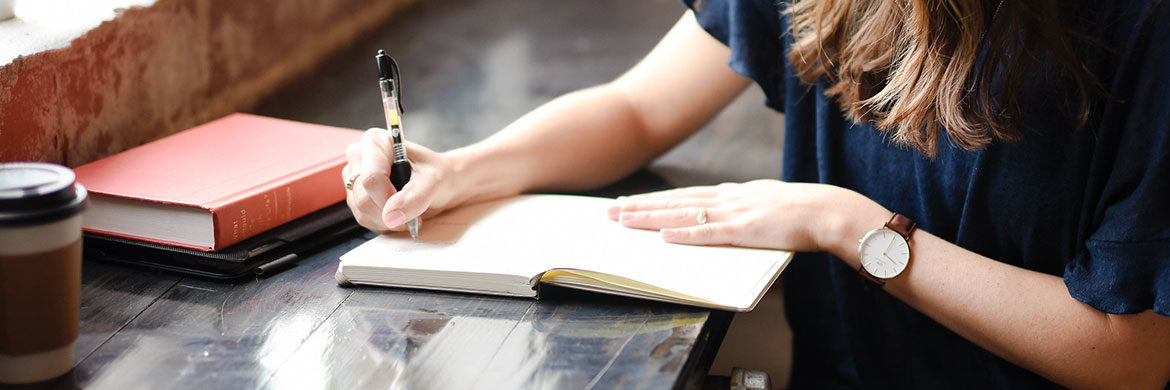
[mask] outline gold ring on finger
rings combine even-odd
[[[345,184],[345,188],[348,190],[352,190],[355,182],[358,178],[360,175],[360,173],[353,173],[346,179]]]

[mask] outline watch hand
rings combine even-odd
[[[895,264],[900,264],[900,263],[891,258],[887,255],[883,253],[883,255],[890,263]]]

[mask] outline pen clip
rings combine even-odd
[[[400,116],[404,114],[403,106],[402,85],[398,66],[396,62],[393,58],[388,56],[390,65],[391,78],[391,82],[394,86],[397,103],[397,108]]]
[[[379,73],[379,78],[384,79],[388,78],[391,85],[399,115],[404,113],[402,106],[402,85],[398,66],[395,60],[380,48],[376,57]]]

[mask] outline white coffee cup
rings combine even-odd
[[[55,378],[68,372],[73,366],[73,346],[79,332],[81,256],[81,219],[87,196],[85,189],[76,183],[74,173],[66,167],[43,163],[2,163],[0,167],[0,384],[18,384],[39,382]]]

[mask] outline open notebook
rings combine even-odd
[[[423,221],[417,243],[405,233],[378,236],[343,255],[336,275],[340,284],[348,283],[530,297],[537,296],[537,284],[542,283],[618,295],[733,311],[751,311],[792,258],[792,252],[748,248],[693,246],[664,243],[657,231],[627,229],[605,216],[612,199],[562,195],[524,195],[516,197],[466,206]]]

